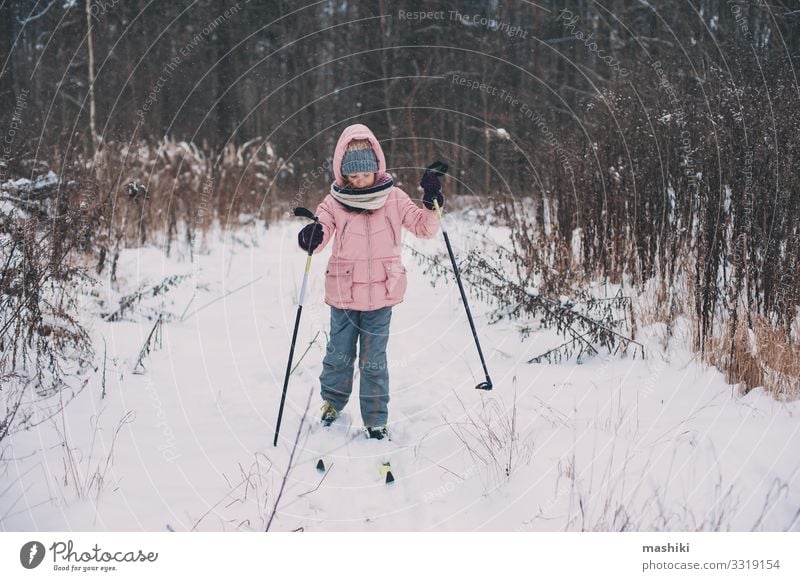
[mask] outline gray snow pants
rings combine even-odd
[[[321,395],[324,400],[332,404],[337,411],[341,411],[348,401],[352,392],[356,357],[356,346],[359,341],[358,366],[360,373],[360,383],[359,390],[361,415],[365,426],[377,426],[386,425],[388,416],[389,384],[386,350],[388,341],[392,307],[386,307],[372,311],[347,310],[331,307],[330,335],[320,377]]]

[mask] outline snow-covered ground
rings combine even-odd
[[[3,442],[0,465],[0,530],[246,530],[265,530],[285,477],[286,481],[270,530],[342,531],[734,530],[800,530],[800,403],[781,404],[757,389],[742,398],[717,370],[698,363],[680,330],[665,351],[659,325],[639,330],[649,358],[599,357],[582,364],[534,365],[525,363],[560,340],[550,331],[535,332],[523,342],[514,321],[487,325],[488,307],[471,300],[495,389],[490,393],[473,389],[484,378],[455,283],[431,284],[406,248],[410,285],[405,302],[394,309],[388,353],[391,378],[390,442],[363,438],[356,393],[338,423],[327,431],[317,424],[320,402],[318,383],[330,311],[323,301],[323,273],[329,250],[312,260],[310,289],[301,322],[295,361],[302,359],[290,382],[278,448],[271,446],[305,258],[296,245],[297,220],[229,235],[190,262],[152,248],[123,252],[114,286],[107,279],[84,297],[86,322],[93,335],[99,370],[62,413]],[[177,274],[187,275],[166,293],[147,297],[120,322],[105,322],[97,314],[110,311],[119,297]],[[456,251],[464,252],[470,239],[503,239],[504,230],[458,221],[449,226]],[[145,373],[132,373],[141,349],[154,325],[150,317],[162,309],[172,314],[143,364]],[[420,241],[406,234],[405,243],[424,253],[444,253],[442,238]],[[398,480],[389,486],[382,482],[378,463],[390,458]],[[40,418],[59,403],[49,400],[40,403]],[[326,474],[314,469],[320,457],[329,466]],[[299,432],[299,442],[288,474],[289,457]],[[102,398],[105,351],[105,394]]]

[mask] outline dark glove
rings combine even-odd
[[[303,250],[312,252],[323,242],[323,229],[321,224],[314,223],[306,225],[298,234],[298,244]]]
[[[441,190],[441,185],[438,176],[434,171],[426,170],[419,185],[424,189],[423,203],[426,208],[430,210],[435,209],[434,200],[438,202],[439,207],[443,208],[443,196]]]

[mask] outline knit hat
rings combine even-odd
[[[368,142],[364,144],[352,141],[342,159],[341,173],[344,175],[349,175],[362,172],[375,173],[378,171],[378,162],[375,153]]]

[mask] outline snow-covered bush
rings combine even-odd
[[[77,291],[92,284],[75,258],[75,250],[87,244],[97,208],[93,206],[70,206],[66,202],[69,186],[53,180],[54,174],[50,173],[31,181],[15,180],[12,188],[5,184],[3,190],[7,202],[0,213],[0,258],[4,266],[0,278],[0,367],[5,375],[0,387],[3,391],[0,412],[0,439],[26,425],[28,418],[22,404],[31,388],[39,397],[47,397],[57,393],[67,385],[79,388],[92,363],[93,349],[87,334],[78,319]]]

